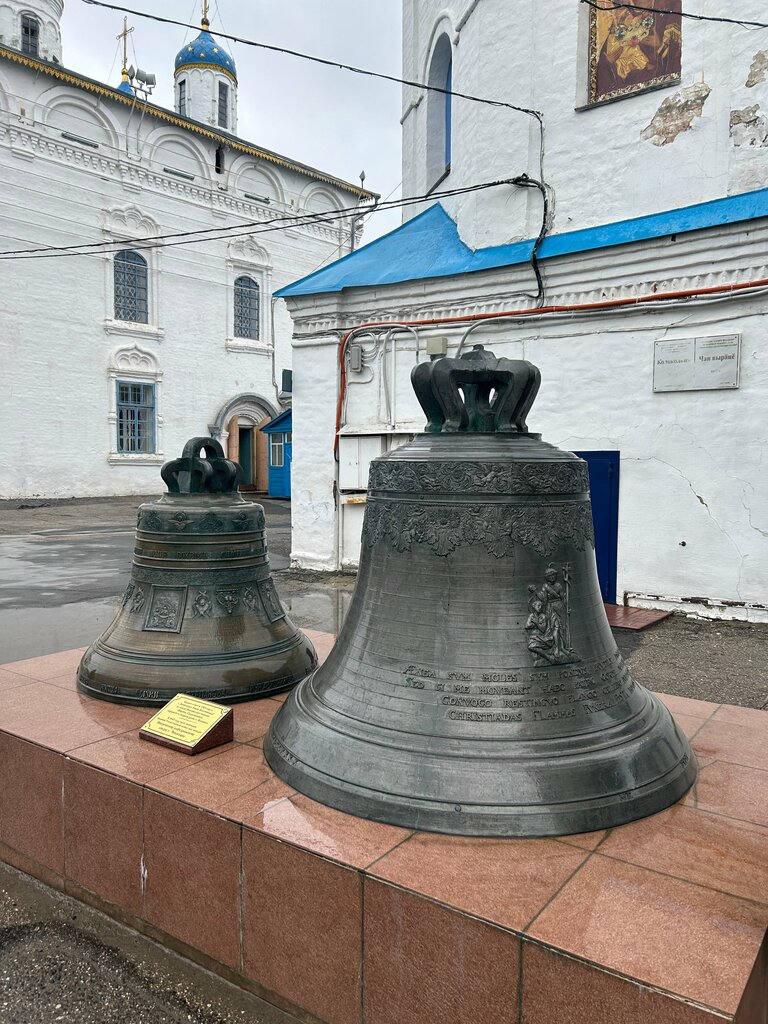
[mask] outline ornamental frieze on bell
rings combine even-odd
[[[310,641],[293,625],[282,605],[271,576],[266,543],[264,509],[244,499],[237,489],[239,466],[226,458],[219,443],[209,438],[194,438],[186,444],[182,458],[166,464],[160,473],[168,489],[163,498],[140,507],[131,579],[114,621],[86,653],[80,665],[78,687],[85,694],[118,703],[161,706],[179,693],[233,704],[287,691],[316,667],[317,659]]]
[[[598,583],[587,464],[572,454],[555,448],[527,429],[527,418],[542,382],[537,368],[526,361],[498,359],[479,346],[462,357],[422,363],[413,370],[413,386],[429,421],[423,434],[371,464],[358,582],[348,616],[329,659],[293,691],[273,722],[265,750],[270,765],[288,784],[314,799],[356,815],[409,828],[479,836],[543,836],[585,832],[619,825],[670,806],[688,790],[697,775],[689,744],[664,705],[632,678],[610,631]]]

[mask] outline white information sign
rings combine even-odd
[[[700,338],[694,338],[656,341],[654,353],[654,392],[666,392],[726,389],[739,388],[741,335],[729,335]]]

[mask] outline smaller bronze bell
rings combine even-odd
[[[296,628],[285,613],[271,577],[265,538],[265,516],[262,506],[244,500],[237,490],[239,465],[226,459],[219,443],[207,437],[189,440],[180,459],[166,464],[160,472],[169,492],[157,501],[140,506],[131,580],[114,621],[82,658],[77,687],[87,695],[116,703],[159,707],[179,693],[234,704],[287,691],[317,667],[317,657],[310,641]]]

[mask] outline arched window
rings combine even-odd
[[[234,289],[234,337],[254,340],[259,340],[260,291],[259,286],[254,280],[246,276],[240,276],[235,280]]]
[[[183,79],[178,82],[178,92],[179,114],[184,117],[187,117],[187,81]]]
[[[36,57],[39,57],[39,47],[40,25],[39,21],[35,18],[29,15],[23,15],[21,19],[21,48],[23,53]]]
[[[129,250],[117,252],[114,259],[114,286],[115,306],[114,315],[116,320],[148,324],[148,263],[139,253]]]
[[[432,188],[448,174],[451,168],[452,126],[452,98],[450,94],[453,82],[452,48],[448,35],[443,35],[438,39],[433,53],[428,76],[428,84],[444,92],[429,92],[427,107],[427,187]]]

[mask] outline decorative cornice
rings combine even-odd
[[[199,69],[210,69],[228,76],[237,86],[238,82],[237,77],[228,69],[220,65],[211,63],[206,63],[190,62],[176,67],[175,72],[177,76],[180,72]]]
[[[75,87],[111,100],[118,104],[133,107],[155,118],[216,142],[224,144],[234,151],[245,153],[332,186],[363,199],[376,199],[375,194],[301,164],[252,146],[225,133],[210,129],[198,123],[181,117],[163,109],[128,96],[110,87],[80,76],[72,72],[0,45],[0,58],[24,66]]]
[[[266,221],[274,215],[273,211],[209,187],[203,187],[154,172],[130,162],[130,158],[119,160],[104,156],[95,151],[84,150],[58,139],[50,139],[27,127],[0,125],[0,139],[10,136],[12,146],[27,146],[36,153],[51,159],[62,159],[69,163],[76,163],[101,175],[109,175],[122,183],[124,188],[152,188],[159,192],[169,193],[198,201],[209,208],[215,202],[224,214],[243,214],[254,220]],[[300,225],[288,233],[297,238],[309,235],[338,243],[340,225],[315,222]],[[23,153],[18,149],[12,149],[15,156]],[[34,154],[23,152],[24,156],[32,159]]]

